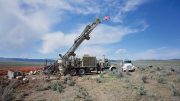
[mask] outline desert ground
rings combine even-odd
[[[0,80],[0,101],[180,101],[180,61],[168,61],[162,60],[164,61],[135,61],[133,62],[136,68],[135,72],[122,72],[120,68],[114,71],[103,71],[102,73],[98,73],[94,72],[90,74],[78,76],[74,76],[66,75],[67,76],[50,75],[50,79],[47,79],[47,75],[44,75],[41,71],[33,75],[27,75],[28,81],[24,82],[25,81],[15,79],[11,80],[8,80],[6,75],[1,75]],[[6,67],[1,65],[0,69],[4,68]],[[11,66],[7,68],[15,68]]]

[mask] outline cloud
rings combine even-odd
[[[115,51],[115,54],[124,54],[128,51],[125,49],[117,49],[119,50]]]
[[[67,11],[69,12],[82,14],[97,13],[99,12],[99,8],[98,8],[96,3],[93,1],[88,1],[88,2],[85,0],[72,0],[74,1],[70,0],[23,0],[23,3],[27,4],[25,5],[29,5],[32,7],[29,9],[37,9],[35,10],[42,9],[47,9],[53,11],[62,12]],[[97,10],[94,10],[95,9]]]
[[[171,59],[180,58],[180,49],[177,49],[165,47],[161,47],[159,48],[153,49],[149,49],[143,52],[140,52],[134,55],[134,58],[139,59]]]
[[[42,47],[39,51],[41,51],[39,52],[45,54],[54,52],[56,49],[64,48],[68,47],[73,44],[73,40],[71,40],[75,38],[75,34],[73,34],[65,35],[64,33],[60,32],[54,32],[56,33],[52,33],[46,34],[46,35],[42,37],[43,42]]]
[[[127,13],[135,10],[141,5],[147,2],[147,0],[123,0],[125,1],[121,2],[114,1],[116,6],[113,6],[117,8],[114,10],[118,10],[114,12],[112,19],[114,22],[118,22],[123,23],[123,21],[124,17],[128,14]]]
[[[120,60],[128,59],[130,55],[127,49],[123,48],[118,48],[120,49],[114,49],[110,51],[112,51],[112,55],[111,53],[110,58],[115,59],[122,59]]]
[[[33,40],[37,40],[45,33],[53,32],[51,27],[59,22],[64,19],[62,17],[66,14],[70,12],[72,13],[83,14],[94,14],[98,16],[101,16],[107,13],[105,9],[112,7],[108,12],[112,12],[116,15],[116,11],[120,11],[122,10],[116,7],[119,7],[114,5],[117,3],[122,3],[117,0],[110,7],[111,1],[106,0],[101,3],[93,1],[79,0],[72,1],[70,0],[12,0],[14,1],[8,0],[1,0],[0,3],[0,23],[1,21],[0,29],[1,43],[1,47],[4,46],[3,48],[7,46],[16,46],[23,47],[32,42],[30,41]],[[141,0],[137,0],[133,1],[132,0],[125,1],[123,1],[126,5],[124,9],[126,8],[125,12],[126,11],[130,11],[132,9],[136,8],[137,5],[141,3]],[[13,36],[17,36],[13,38],[10,37]],[[113,30],[116,31],[116,29]],[[62,16],[61,18],[59,17]]]
[[[1,45],[0,48],[2,49],[6,49],[14,47],[14,49],[23,48],[25,48],[28,44],[30,48],[31,41],[32,42],[35,40],[39,39],[43,33],[49,31],[52,24],[52,21],[46,14],[43,10],[36,10],[30,13],[28,11],[21,8],[21,3],[23,3],[19,0],[12,0],[14,1],[8,0],[1,0],[0,3],[0,23],[1,21],[0,30],[0,41]]]
[[[0,30],[0,40],[1,46],[0,44],[0,49],[6,49],[10,47],[15,47],[14,49],[18,47],[19,48],[23,48],[30,44],[35,40],[39,40],[46,33],[52,32],[52,26],[56,24],[61,21],[63,16],[64,16],[65,12],[69,12],[81,14],[97,13],[98,11],[98,7],[96,11],[95,12],[93,7],[97,8],[95,7],[97,6],[91,6],[95,3],[91,2],[86,2],[83,0],[76,0],[75,2],[64,0],[12,0],[1,0],[0,3],[0,23],[1,21]]]
[[[28,0],[0,0],[0,48],[1,53],[10,49],[15,52],[18,50],[27,49],[27,48],[34,49],[34,47],[38,47],[39,44],[43,44],[36,50],[31,51],[37,51],[37,50],[41,53],[46,54],[51,53],[58,50],[68,49],[72,45],[74,40],[84,28],[85,24],[79,21],[82,25],[77,27],[77,29],[67,29],[69,30],[68,34],[61,31],[54,31],[53,26],[59,25],[65,23],[61,23],[65,18],[71,14],[76,15],[82,15],[99,16],[101,17],[107,14],[111,15],[114,22],[119,20],[123,20],[123,17],[127,12],[135,10],[139,5],[143,3],[142,0],[108,0],[98,1],[92,0],[87,2],[87,0]],[[103,55],[109,51],[104,51],[108,45],[115,43],[120,42],[124,36],[134,33],[138,32],[143,31],[142,28],[128,26],[120,25],[108,25],[102,24],[92,32],[92,36],[90,41],[83,42],[84,48],[80,53],[85,53],[98,54],[102,53]],[[87,47],[95,48],[100,51],[89,50],[91,49]],[[142,23],[140,26],[144,26]],[[41,42],[36,44],[35,42]],[[114,20],[116,17],[116,21]]]
[[[148,0],[127,0],[127,1],[123,7],[122,11],[125,12],[127,12],[132,11],[137,9],[137,5],[138,6],[146,2]]]
[[[91,40],[93,41],[89,41],[89,44],[110,44],[119,42],[124,36],[129,34],[138,32],[140,30],[136,29],[132,29],[126,26],[113,26],[102,24],[100,25],[93,31]]]
[[[85,41],[81,44],[82,50],[83,51],[77,52],[81,54],[86,54],[86,52],[89,54],[100,54],[102,52],[102,54],[101,55],[105,54],[108,51],[101,51],[103,50],[107,50],[106,46],[112,44],[120,42],[124,36],[134,33],[139,32],[142,30],[137,28],[135,29],[131,29],[133,28],[122,26],[118,26],[114,27],[109,25],[100,24],[90,35],[90,40],[86,41]],[[42,39],[43,43],[42,46],[39,51],[40,52],[44,54],[48,54],[53,52],[58,49],[69,48],[73,45],[74,39],[79,36],[85,26],[86,25],[82,25],[80,26],[75,30],[71,31],[74,33],[66,33],[58,32],[46,34]],[[95,49],[96,50],[91,50],[91,49]],[[80,34],[77,34],[78,33]],[[88,48],[89,47],[91,48]],[[84,48],[86,49],[83,49]]]

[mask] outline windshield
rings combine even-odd
[[[133,63],[130,61],[124,61],[124,63]]]

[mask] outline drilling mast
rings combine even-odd
[[[97,19],[91,24],[87,25],[83,31],[80,36],[77,37],[74,41],[74,43],[70,49],[62,56],[61,53],[59,56],[62,58],[58,60],[59,67],[58,67],[59,69],[61,74],[64,75],[68,72],[68,68],[71,68],[70,61],[71,63],[70,57],[72,56],[73,58],[76,54],[74,53],[84,40],[89,40],[90,38],[90,34],[97,25],[101,23],[100,20],[101,19]]]

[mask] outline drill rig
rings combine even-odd
[[[86,69],[81,68],[80,63],[81,65],[81,63],[80,59],[79,59],[74,56],[76,56],[75,52],[77,49],[81,44],[84,40],[89,40],[90,38],[90,34],[97,25],[101,23],[100,19],[97,18],[92,24],[87,25],[83,31],[74,41],[74,43],[70,49],[63,55],[59,54],[60,58],[61,59],[59,59],[52,65],[47,66],[45,70],[47,74],[48,73],[58,70],[57,69],[57,67],[61,75],[71,74],[72,75],[76,75],[76,74],[78,70],[80,74],[84,74],[85,70]],[[94,59],[93,57],[90,58]]]

